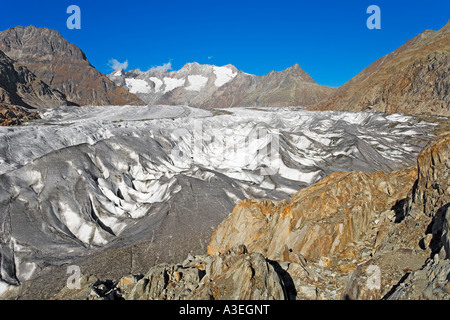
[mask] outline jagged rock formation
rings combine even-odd
[[[351,299],[379,299],[383,297],[387,299],[444,299],[448,300],[450,296],[448,272],[450,268],[449,232],[450,180],[450,135],[433,139],[430,144],[418,157],[418,178],[409,193],[400,211],[402,221],[392,227],[377,249],[373,258],[357,268],[347,284],[344,294]],[[372,290],[366,286],[360,276],[369,265],[374,265],[380,268],[381,274],[381,289]]]
[[[39,118],[38,113],[30,109],[68,105],[67,101],[62,93],[50,87],[24,66],[14,61],[0,50],[0,126],[8,126],[19,125],[26,121]]]
[[[40,108],[67,105],[67,102],[64,95],[60,92],[50,87],[24,66],[16,62],[11,59],[0,50],[0,103],[21,106],[28,108]]]
[[[418,176],[415,168],[395,172],[390,175],[351,173],[334,173],[315,185],[301,191],[291,198],[290,203],[261,200],[242,201],[214,232],[207,253],[217,254],[238,243],[245,244],[250,252],[260,252],[269,258],[293,262],[292,255],[297,259],[302,256],[308,261],[341,273],[354,270],[341,288],[341,298],[354,299],[407,299],[411,298],[448,299],[450,293],[448,285],[449,254],[448,228],[450,195],[449,189],[450,137],[446,135],[434,139],[418,158]]]
[[[238,107],[254,107],[309,106],[335,91],[335,88],[319,85],[297,64],[285,70],[279,72],[273,71],[266,75],[262,76],[251,75],[238,70],[232,64],[221,67],[210,65],[201,65],[195,62],[186,64],[180,71],[162,72],[154,68],[144,72],[137,70],[124,72],[121,70],[115,71],[109,75],[110,79],[139,96],[143,101],[153,104],[163,104],[176,105],[185,104],[196,107],[213,108]]]
[[[416,169],[409,169],[389,174],[384,173],[340,172],[333,173],[314,185],[298,192],[288,201],[276,202],[268,200],[244,200],[237,205],[232,213],[215,230],[208,247],[208,254],[222,253],[238,243],[246,244],[250,252],[260,252],[271,260],[282,260],[286,245],[288,250],[302,255],[309,261],[319,262],[326,255],[329,259],[354,258],[360,255],[360,247],[373,248],[380,240],[382,226],[396,218],[391,210],[397,202],[406,197],[406,193],[413,185],[416,175]]]
[[[36,28],[32,26],[24,27],[19,26],[0,32],[0,49],[12,59],[24,65],[43,81],[51,87],[58,90],[65,95],[67,100],[78,105],[143,105],[142,101],[133,94],[117,86],[104,75],[99,72],[90,64],[85,55],[78,47],[70,43],[60,35],[57,31],[45,28]]]
[[[274,267],[260,254],[255,253],[247,254],[245,246],[237,246],[223,255],[215,257],[207,255],[194,256],[190,255],[182,264],[160,265],[153,267],[144,275],[131,275],[123,277],[116,283],[109,281],[101,281],[95,277],[85,275],[81,282],[81,286],[76,292],[66,287],[52,298],[57,300],[66,299],[115,299],[138,300],[171,300],[175,299],[190,300],[277,300],[284,299],[285,293],[283,285]]]
[[[393,52],[379,59],[369,66],[348,82],[340,87],[335,93],[317,103],[312,109],[319,110],[377,110],[389,113],[400,112],[410,114],[430,114],[450,116],[450,22],[438,31],[427,30],[410,40]]]

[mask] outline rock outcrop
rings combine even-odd
[[[62,37],[57,31],[45,28],[36,28],[32,26],[24,27],[19,26],[0,32],[0,49],[12,59],[25,66],[44,82],[54,89],[58,90],[65,95],[67,100],[78,105],[144,105],[142,101],[133,94],[122,88],[117,86],[104,75],[99,72],[90,64],[85,55],[79,48]]]
[[[52,88],[41,80],[26,67],[9,58],[9,57],[0,50],[0,126],[10,126],[19,125],[30,120],[39,118],[38,113],[32,109],[61,106],[69,104],[62,93]]]
[[[238,244],[245,244],[250,252],[258,252],[270,259],[296,265],[305,261],[322,276],[327,271],[335,275],[327,281],[334,280],[338,291],[332,292],[345,299],[409,299],[413,298],[448,299],[450,294],[448,282],[449,256],[449,213],[450,195],[449,188],[450,138],[448,134],[435,138],[419,155],[417,168],[408,169],[385,175],[381,173],[363,174],[357,172],[332,174],[313,186],[303,189],[291,198],[290,202],[275,202],[267,200],[246,200],[241,202],[213,233],[208,249],[209,254],[219,254]],[[294,282],[297,293],[303,285],[316,288],[318,295],[328,298],[332,296],[329,286],[318,285],[317,279],[305,277],[300,281]],[[290,273],[291,279],[299,279],[295,273]],[[340,278],[350,271],[348,278]]]
[[[246,244],[250,252],[260,252],[271,260],[283,260],[285,246],[291,252],[300,254],[310,261],[319,262],[321,258],[354,258],[359,256],[362,248],[373,250],[382,239],[384,225],[396,219],[394,208],[398,202],[405,198],[407,192],[413,185],[416,175],[416,168],[391,173],[390,176],[382,172],[371,173],[353,172],[335,172],[309,188],[303,189],[290,198],[290,203],[265,200],[245,200],[240,202],[233,211],[215,230],[208,247],[208,254],[222,253],[238,243]]]
[[[266,75],[260,76],[251,75],[238,70],[232,65],[221,66],[203,65],[195,63],[188,63],[181,69],[177,71],[162,71],[154,69],[144,72],[137,70],[124,72],[120,70],[112,72],[109,76],[116,84],[126,88],[140,97],[143,101],[153,104],[179,105],[184,104],[196,107],[209,108],[248,107],[273,107],[296,106],[309,106],[317,102],[322,98],[334,92],[337,89],[317,84],[298,64],[279,72],[273,71]]]
[[[388,113],[431,114],[449,116],[450,112],[450,26],[450,22],[438,31],[427,30],[410,40],[393,52],[379,59],[369,66],[348,82],[340,87],[335,93],[317,103],[312,109],[319,110],[347,110],[351,111],[368,110],[376,110]]]
[[[31,120],[35,119],[39,119],[40,117],[38,113],[29,109],[22,107],[13,105],[9,105],[0,103],[0,126],[11,126],[20,125],[25,122]]]

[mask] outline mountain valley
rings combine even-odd
[[[0,298],[5,299],[153,299],[238,300],[261,299],[309,300],[450,299],[450,220],[449,205],[450,27],[450,22],[438,31],[426,30],[391,53],[379,59],[338,89],[318,84],[299,64],[261,76],[250,75],[229,64],[222,66],[188,63],[179,70],[151,69],[147,71],[117,69],[105,76],[92,66],[83,51],[52,29],[20,26],[0,32]],[[68,267],[80,268],[79,288],[68,286]]]

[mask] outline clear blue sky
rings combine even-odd
[[[81,48],[86,54],[91,64],[104,73],[109,73],[108,60],[113,59],[129,62],[128,70],[139,68],[145,70],[171,61],[173,69],[179,70],[187,61],[220,65],[231,63],[239,69],[251,74],[262,75],[274,70],[280,71],[298,62],[318,83],[331,86],[342,85],[375,60],[392,51],[419,33],[427,29],[439,30],[450,18],[450,0],[411,1],[401,0],[342,0],[338,1],[322,0],[311,1],[297,0],[186,0],[182,1],[162,0],[134,1],[96,0],[12,1],[0,0],[0,31],[19,25],[27,26],[46,27],[58,30],[64,37]],[[81,30],[70,30],[66,27],[67,7],[74,4],[81,8]],[[381,30],[370,30],[366,27],[367,7],[373,4],[381,8]]]

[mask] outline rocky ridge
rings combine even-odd
[[[427,30],[418,35],[391,53],[377,60],[341,87],[334,93],[318,102],[312,109],[317,110],[376,110],[388,113],[400,112],[410,114],[430,114],[446,116],[450,116],[450,96],[449,92],[450,84],[450,21],[444,27],[437,31]]]
[[[449,189],[450,137],[448,133],[432,140],[419,156],[417,166],[387,175],[380,172],[370,174],[357,172],[332,174],[316,184],[298,192],[289,201],[243,200],[213,233],[205,256],[190,256],[181,264],[161,265],[153,267],[144,275],[130,275],[115,281],[103,281],[91,276],[84,276],[80,290],[74,291],[64,287],[54,299],[313,299],[449,299],[450,244],[449,213],[450,194]]]

